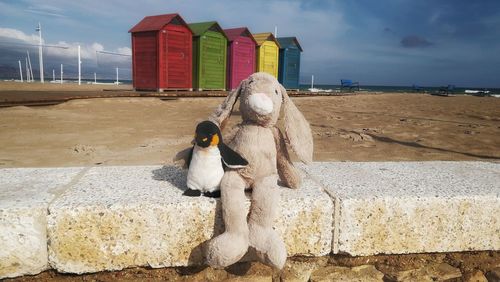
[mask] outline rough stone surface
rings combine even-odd
[[[449,265],[445,263],[441,263],[439,264],[433,264],[417,269],[402,271],[398,272],[393,275],[388,275],[390,280],[395,281],[420,281],[424,282],[429,281],[429,282],[436,281],[446,281],[451,279],[458,278],[462,277],[460,270]]]
[[[327,257],[319,257],[317,258],[309,258],[305,260],[300,260],[298,261],[293,259],[289,259],[286,263],[281,273],[280,277],[281,281],[292,282],[308,282],[312,273],[313,272],[318,269],[325,266],[327,263]]]
[[[479,270],[475,270],[470,276],[465,279],[465,282],[488,282],[488,281],[483,272]]]
[[[58,168],[36,169],[27,168],[23,169],[0,169],[0,278],[11,277],[27,274],[36,274],[48,268],[47,253],[47,239],[46,234],[47,210],[49,202],[68,185],[74,177],[76,177],[81,168]]]
[[[368,162],[362,163],[342,162],[340,163],[315,163],[305,169],[311,177],[326,186],[335,203],[333,253],[347,253],[357,256],[369,255],[382,253],[394,254],[480,250],[500,250],[500,221],[497,216],[500,212],[500,163],[478,162]]]
[[[271,282],[273,281],[273,277],[272,276],[256,275],[244,275],[246,276],[237,277],[233,277],[222,280],[225,282]]]
[[[287,247],[288,256],[302,255],[303,256],[321,256],[331,253],[331,244],[333,236],[332,232],[333,220],[333,203],[330,197],[324,192],[322,188],[309,178],[304,178],[302,186],[298,189],[281,188],[281,214],[278,218],[275,226],[282,237]]]
[[[205,197],[191,197],[181,196],[185,186],[185,172],[175,167],[140,166],[142,167],[97,167],[90,170],[76,183],[61,196],[53,202],[49,208],[48,235],[50,240],[49,249],[49,261],[52,267],[61,272],[81,273],[105,270],[118,270],[126,267],[147,265],[153,267],[196,265],[203,262],[202,253],[203,243],[223,230],[219,200]],[[281,211],[282,215],[276,224],[277,230],[284,236],[289,255],[297,254],[315,256],[328,254],[331,250],[332,234],[331,230],[333,205],[331,199],[312,180],[307,180],[299,190],[282,189]]]
[[[383,281],[384,274],[376,269],[373,265],[364,265],[350,268],[348,267],[333,266],[329,266],[319,269],[313,273],[310,278],[310,282],[321,282],[340,281],[363,282],[379,282]]]
[[[500,267],[497,267],[486,273],[486,277],[488,281],[489,282],[496,282],[500,281]]]

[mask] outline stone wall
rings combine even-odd
[[[144,266],[155,268],[182,266],[198,266],[203,264],[201,244],[223,230],[219,200],[202,197],[195,198],[182,196],[185,185],[185,172],[171,166],[124,166],[120,167],[40,168],[0,169],[0,278],[34,274],[52,268],[59,272],[84,273]],[[330,162],[301,166],[305,181],[299,190],[281,188],[280,216],[276,223],[276,228],[286,243],[289,256],[320,257],[331,254],[348,254],[352,256],[492,250],[500,250],[500,184],[500,164],[487,162],[390,162],[368,163]],[[335,265],[323,265],[328,268],[323,273],[376,273],[377,269],[360,265],[355,269],[345,269]],[[319,281],[313,274],[322,275],[320,269],[311,270],[310,280]]]

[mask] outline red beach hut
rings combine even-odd
[[[133,87],[138,90],[155,90],[162,91],[165,89],[192,89],[192,37],[193,33],[181,16],[177,14],[164,14],[166,15],[147,16],[132,28],[130,31],[132,38]]]
[[[250,75],[255,72],[255,52],[257,43],[247,27],[241,27],[240,28],[226,29],[224,31],[228,37],[227,68],[227,86],[229,90],[235,89],[243,79],[247,78]]]

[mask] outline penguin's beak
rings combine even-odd
[[[211,146],[217,146],[219,143],[219,136],[216,134],[212,136],[212,139],[210,143]]]
[[[191,145],[195,145],[196,143],[195,139],[194,138],[191,142],[190,141]]]

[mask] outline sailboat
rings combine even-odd
[[[317,93],[318,92],[332,92],[332,90],[330,89],[325,90],[317,88],[314,88],[314,75],[312,75],[311,78],[311,87],[307,89],[311,92]]]

